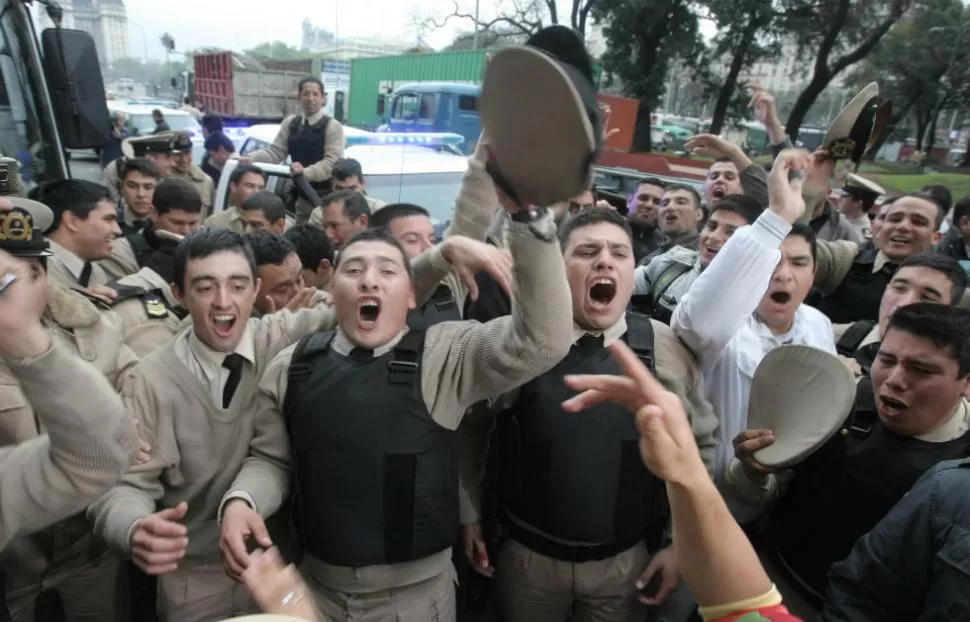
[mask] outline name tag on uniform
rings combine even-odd
[[[152,293],[150,293],[143,296],[142,300],[146,313],[150,319],[158,319],[167,317],[169,313],[166,305],[159,295]]]

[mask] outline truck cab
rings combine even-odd
[[[377,130],[389,132],[453,133],[463,136],[465,153],[474,153],[481,131],[481,123],[477,107],[481,87],[471,84],[440,82],[422,82],[402,85],[389,95],[378,95],[378,115],[387,122]]]

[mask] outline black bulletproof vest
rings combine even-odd
[[[826,574],[830,565],[848,555],[857,539],[872,529],[906,493],[924,473],[939,462],[970,456],[970,433],[949,442],[935,443],[898,435],[886,429],[877,416],[871,379],[867,375],[859,381],[854,411],[841,430],[825,447],[795,468],[795,477],[776,507],[770,521],[771,541],[789,569],[820,595],[825,591]]]
[[[7,606],[6,591],[6,574],[0,569],[0,622],[13,622]]]
[[[582,339],[556,367],[522,387],[515,405],[498,419],[501,503],[516,518],[550,536],[574,542],[601,545],[638,540],[657,515],[666,513],[664,484],[643,467],[638,446],[640,436],[631,414],[623,406],[607,403],[576,413],[564,412],[562,402],[576,394],[562,381],[566,374],[621,374],[620,368],[599,340]],[[649,319],[639,314],[627,313],[628,331],[624,338],[634,351],[653,368],[653,330]]]
[[[289,371],[289,384],[284,406],[293,457],[295,492],[295,520],[303,551],[329,564],[348,567],[400,563],[420,559],[447,549],[454,543],[458,522],[458,472],[459,446],[457,432],[440,427],[431,417],[421,396],[420,379],[425,332],[412,329],[390,353],[360,361],[345,357],[330,348],[333,333],[319,333],[303,338],[295,351]]]
[[[290,131],[287,146],[291,161],[299,163],[305,167],[315,164],[323,159],[325,151],[325,137],[330,118],[326,116],[311,125],[306,125],[300,116],[296,116],[290,123]]]
[[[409,313],[407,323],[411,329],[425,330],[436,324],[447,321],[458,321],[462,319],[457,304],[451,291],[447,286],[441,285],[435,291],[429,300],[422,306],[413,310]]]
[[[839,286],[831,295],[823,297],[818,301],[817,308],[825,314],[834,323],[847,323],[863,320],[878,321],[878,312],[882,296],[897,266],[887,263],[879,272],[873,273],[873,267],[879,251],[871,241],[863,245],[848,274]]]

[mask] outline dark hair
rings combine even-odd
[[[958,227],[960,223],[961,218],[966,217],[970,217],[970,196],[967,196],[957,201],[953,208],[952,221],[954,227]]]
[[[560,245],[563,250],[567,247],[572,234],[575,230],[602,223],[612,224],[622,229],[626,234],[632,243],[633,236],[631,227],[627,219],[616,211],[611,209],[594,207],[588,210],[584,210],[575,216],[568,219],[562,224],[559,230]]]
[[[813,264],[817,264],[817,238],[815,233],[808,223],[801,221],[796,221],[786,237],[800,237],[806,240],[810,247],[810,251],[813,262]]]
[[[361,165],[358,160],[351,158],[341,158],[334,163],[331,174],[334,180],[343,181],[355,176],[363,181],[363,174]]]
[[[164,114],[163,113],[160,109],[157,108],[152,110],[152,113],[151,113],[153,117],[160,117],[164,118]]]
[[[78,218],[85,220],[101,201],[113,201],[107,188],[101,184],[79,179],[70,179],[50,182],[37,188],[33,198],[49,207],[54,215],[53,224],[46,234],[54,232],[61,226],[64,212],[69,212]]]
[[[202,200],[197,188],[184,179],[176,178],[170,178],[162,181],[155,189],[152,199],[152,203],[156,211],[160,215],[176,210],[192,213],[202,213]]]
[[[713,202],[710,212],[711,215],[719,211],[727,211],[735,213],[741,216],[749,224],[753,224],[764,210],[764,209],[757,200],[749,196],[738,194],[731,194],[723,197]]]
[[[244,212],[261,210],[269,223],[276,223],[281,219],[285,219],[286,215],[285,205],[282,199],[274,193],[266,190],[261,190],[248,198],[237,208]]]
[[[347,254],[348,249],[356,243],[373,241],[385,243],[395,248],[401,255],[409,279],[413,279],[413,273],[409,258],[406,251],[401,243],[387,232],[384,228],[368,228],[362,230],[351,237],[343,246],[340,253],[336,254],[334,265],[335,269],[340,266],[341,261]]]
[[[956,305],[961,301],[968,284],[967,274],[955,258],[933,251],[923,251],[906,258],[898,267],[897,272],[904,268],[912,267],[926,268],[942,273],[950,282],[952,286],[952,296],[950,306]]]
[[[313,83],[319,86],[321,93],[326,93],[325,88],[323,82],[318,78],[312,76],[308,76],[300,80],[298,84],[298,95],[301,94],[304,87],[307,84]]]
[[[294,244],[283,236],[266,230],[256,230],[245,235],[253,251],[254,258],[257,266],[270,265],[282,265],[288,256],[297,252]]]
[[[897,329],[930,341],[941,350],[947,350],[949,355],[958,362],[958,373],[957,378],[962,379],[970,372],[970,310],[931,303],[915,303],[898,308],[891,316],[887,330]]]
[[[937,207],[937,216],[935,220],[935,225],[937,229],[940,227],[949,209],[945,203],[939,197],[929,193],[923,192],[911,192],[896,198],[895,202],[901,199],[908,198],[916,198],[931,203]]]
[[[369,226],[374,228],[381,227],[386,227],[394,220],[401,218],[416,216],[422,216],[430,219],[430,214],[426,209],[417,205],[406,203],[398,203],[385,206],[373,213],[369,220]]]
[[[284,233],[284,237],[292,242],[300,259],[303,268],[309,270],[317,270],[321,261],[326,260],[333,264],[335,252],[332,242],[323,230],[317,226],[304,223],[293,226]]]
[[[259,168],[251,164],[240,164],[231,172],[229,179],[230,184],[238,184],[246,174],[258,174],[265,182],[266,178],[265,173]]]
[[[191,102],[191,99],[188,97],[184,97],[183,99],[183,103],[188,104],[192,103]]]
[[[207,114],[202,117],[201,126],[206,129],[209,133],[222,132],[224,129],[224,125],[221,117],[211,114]]]
[[[246,237],[231,230],[220,227],[204,227],[192,232],[183,238],[176,247],[174,253],[174,283],[182,290],[186,289],[185,279],[188,263],[192,260],[203,259],[221,252],[237,252],[245,258],[251,270],[251,274],[254,284],[259,275],[252,248],[249,244]]]
[[[133,158],[124,160],[120,171],[119,180],[124,181],[130,173],[137,172],[148,177],[151,177],[157,180],[160,179],[160,172],[157,166],[153,161],[146,158]]]
[[[348,219],[352,221],[357,219],[362,215],[371,216],[371,212],[365,196],[355,190],[340,190],[328,194],[322,198],[322,207],[324,210],[330,205],[339,202],[343,204],[343,210]]]
[[[665,189],[667,188],[667,184],[663,181],[658,178],[652,177],[646,177],[646,178],[639,180],[637,184],[637,189],[642,185],[650,185]]]
[[[665,194],[674,191],[686,191],[690,193],[694,200],[695,206],[699,208],[702,206],[702,201],[699,193],[694,187],[686,184],[674,183],[675,184],[670,184],[665,187]]]
[[[945,212],[947,214],[953,205],[953,196],[951,191],[946,186],[935,184],[925,186],[921,189],[921,193],[932,196]]]

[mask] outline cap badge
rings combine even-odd
[[[33,239],[33,228],[32,217],[26,210],[15,208],[0,215],[0,240],[18,242],[29,241]]]

